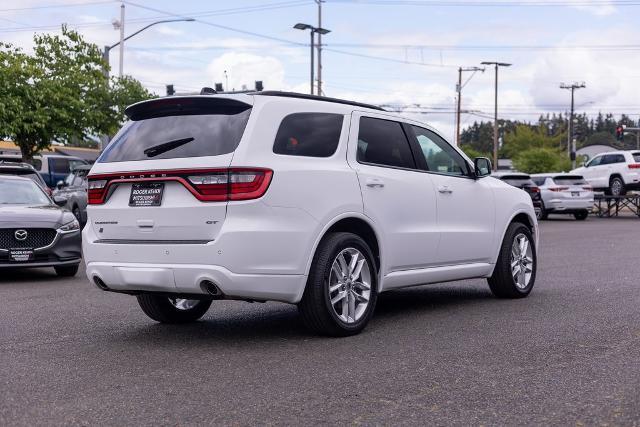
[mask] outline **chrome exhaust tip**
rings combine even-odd
[[[200,284],[200,286],[202,290],[210,295],[215,296],[220,296],[223,294],[222,293],[217,285],[213,282],[209,280],[203,280]]]
[[[108,291],[109,289],[107,286],[101,278],[97,276],[94,276],[93,279],[94,284],[100,289],[104,291]]]

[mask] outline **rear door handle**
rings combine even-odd
[[[378,188],[383,188],[384,186],[384,184],[382,180],[375,178],[370,178],[366,180],[366,185],[371,188],[380,187]]]
[[[438,187],[438,191],[443,194],[450,194],[453,192],[448,186],[444,185]]]

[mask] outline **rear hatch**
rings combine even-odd
[[[593,189],[582,176],[576,175],[561,175],[553,178],[554,186],[550,186],[549,189],[569,199],[588,199],[593,198]]]
[[[129,119],[98,159],[89,176],[88,190],[90,223],[100,240],[148,241],[202,243],[216,239],[225,219],[231,173],[248,175],[246,171],[230,171],[229,167],[235,150],[242,139],[251,111],[251,96],[240,99],[210,96],[161,98],[136,104],[125,110]],[[253,179],[250,174],[243,182]]]

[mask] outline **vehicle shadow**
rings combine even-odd
[[[47,283],[53,281],[69,280],[69,278],[60,278],[55,272],[53,268],[2,268],[0,271],[0,286],[18,283],[29,282]]]
[[[235,346],[253,345],[257,342],[266,343],[280,343],[292,339],[303,341],[326,340],[305,328],[295,306],[280,303],[256,304],[249,306],[245,303],[235,303],[237,310],[229,310],[228,306],[221,313],[216,313],[216,301],[210,311],[201,321],[183,325],[163,325],[155,323],[148,323],[127,331],[124,335],[113,336],[121,345],[123,341],[143,345],[171,345],[182,346],[189,343],[208,344],[214,345],[227,344]],[[487,304],[495,301],[485,283],[483,287],[477,286],[462,286],[458,284],[446,284],[423,286],[388,292],[380,296],[372,322],[362,334],[385,334],[388,328],[392,327],[404,317],[408,319],[419,316],[421,321],[428,322],[430,316],[438,315],[444,311],[474,304]]]

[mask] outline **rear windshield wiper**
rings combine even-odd
[[[143,153],[147,155],[147,157],[154,157],[179,147],[190,142],[194,140],[193,136],[186,138],[178,139],[167,142],[153,146],[144,150]]]

